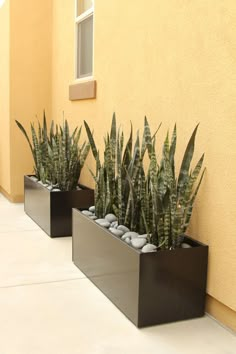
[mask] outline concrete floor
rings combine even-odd
[[[151,354],[236,354],[236,336],[232,333],[207,316],[203,318],[147,328],[139,330],[74,266],[71,260],[71,237],[54,239],[49,238],[29,217],[25,215],[23,205],[10,203],[0,193],[0,238],[1,242],[0,255],[0,354]]]

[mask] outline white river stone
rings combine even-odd
[[[91,206],[90,208],[89,206],[89,211],[93,212],[94,214],[95,210],[95,206]]]
[[[105,217],[106,220],[110,223],[115,222],[113,221],[117,221],[117,218],[114,214],[110,213],[111,214],[107,214]]]
[[[38,181],[38,178],[34,176],[30,176],[30,179],[36,182]]]
[[[97,218],[97,216],[93,214],[93,215],[88,217],[92,220],[96,220]]]
[[[139,249],[143,247],[147,242],[148,241],[144,238],[134,238],[132,239],[131,240],[131,245],[135,248]]]
[[[99,224],[101,226],[108,228],[110,227],[110,223],[105,219],[96,219],[95,222]]]
[[[121,230],[125,233],[130,231],[129,228],[123,225],[120,225],[116,228],[119,230]]]
[[[192,246],[186,243],[182,243],[181,246],[181,248],[192,248]]]
[[[147,243],[149,244],[147,244],[142,248],[142,252],[144,253],[155,252],[157,250],[157,246]]]
[[[121,237],[123,235],[123,231],[121,230],[119,230],[113,227],[110,227],[109,230],[115,235],[119,237]]]
[[[122,237],[123,240],[127,238],[128,237],[133,238],[131,239],[136,238],[138,237],[138,233],[130,231],[128,232],[126,232]]]
[[[111,227],[116,228],[118,227],[118,222],[116,221],[114,221],[111,223]],[[124,232],[123,231],[123,233],[124,233]]]
[[[128,236],[124,241],[128,244],[131,244],[131,240]]]
[[[87,216],[93,216],[93,213],[90,211],[86,210],[82,210],[82,214],[86,215]]]
[[[147,239],[147,234],[141,234],[143,235],[138,235],[138,238],[143,238]]]

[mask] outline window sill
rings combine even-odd
[[[96,98],[96,81],[94,80],[91,80],[87,81],[79,82],[69,86],[69,100],[73,101],[75,100],[79,100],[92,99]]]

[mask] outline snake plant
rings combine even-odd
[[[90,149],[90,145],[85,142],[79,147],[79,142],[81,134],[82,127],[76,128],[70,136],[70,134],[68,121],[66,120],[62,127],[56,127],[57,133],[53,136],[52,134],[50,143],[48,143],[48,150],[47,169],[51,183],[58,186],[59,189],[63,191],[73,190],[77,187],[82,167],[83,167],[88,154]]]
[[[82,127],[76,128],[70,136],[69,125],[66,119],[62,126],[54,125],[53,121],[51,122],[50,131],[48,132],[46,117],[44,112],[43,125],[38,122],[38,129],[36,130],[33,123],[31,123],[31,141],[26,131],[20,122],[16,120],[16,123],[24,135],[29,145],[34,161],[34,172],[37,178],[43,182],[55,186],[61,190],[64,191],[75,189],[77,186],[80,173],[89,152],[90,146],[86,141],[80,147],[79,142]]]
[[[170,142],[168,132],[164,142],[162,153],[162,158],[159,166],[157,163],[154,144],[153,143],[149,169],[146,181],[147,195],[142,212],[143,219],[148,231],[151,234],[151,242],[164,249],[171,249],[180,246],[185,232],[189,224],[193,208],[193,205],[204,175],[205,169],[201,172],[204,159],[204,153],[200,158],[196,165],[192,170],[190,169],[194,151],[195,139],[198,127],[197,125],[194,130],[187,145],[182,161],[178,177],[175,174],[175,155],[177,134],[175,125]]]
[[[103,217],[108,213],[112,212],[116,214],[119,223],[127,226],[133,230],[142,231],[146,231],[140,213],[141,209],[142,199],[145,193],[145,175],[143,165],[144,154],[147,150],[150,155],[151,151],[152,141],[156,133],[152,138],[147,118],[144,119],[144,131],[141,145],[138,132],[133,148],[133,134],[132,123],[128,141],[124,144],[124,135],[121,129],[117,129],[115,113],[113,115],[111,129],[104,138],[104,158],[102,163],[91,131],[86,121],[84,122],[93,155],[96,162],[96,173],[90,171],[95,181],[95,202],[96,216]]]
[[[32,155],[34,162],[34,173],[38,179],[45,183],[48,178],[47,170],[46,167],[48,155],[48,131],[46,117],[44,112],[43,123],[42,127],[38,120],[38,125],[37,130],[32,122],[30,123],[32,143],[26,131],[20,122],[16,120],[16,124],[24,135],[29,145]],[[53,134],[53,123],[52,121],[50,132],[50,139]]]
[[[195,199],[204,175],[205,169],[201,172],[204,158],[203,154],[192,171],[190,168],[194,151],[195,139],[198,125],[194,130],[187,145],[182,161],[178,177],[176,177],[175,166],[175,155],[177,136],[177,130],[175,125],[170,142],[168,132],[163,145],[161,162],[158,161],[155,149],[156,141],[156,131],[152,136],[147,118],[144,119],[144,130],[141,143],[138,132],[133,147],[133,134],[132,123],[128,141],[124,144],[124,135],[122,131],[116,128],[116,118],[114,113],[110,132],[104,137],[104,158],[102,163],[91,131],[88,124],[84,122],[90,144],[96,163],[96,173],[91,172],[95,181],[95,209],[98,217],[103,217],[108,213],[112,212],[116,214],[119,224],[124,224],[134,231],[141,233],[147,233],[149,241],[163,249],[172,249],[180,246],[185,232],[189,224]],[[146,151],[149,159],[149,167],[146,172],[143,161]]]

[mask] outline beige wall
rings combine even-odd
[[[11,117],[10,124],[11,148],[11,195],[16,199],[23,195],[23,175],[29,173],[33,172],[32,165],[32,161],[29,148],[23,136],[15,124],[15,119],[19,120],[30,133],[30,122],[34,121],[37,123],[36,115],[41,121],[44,108],[50,120],[51,114],[51,33],[52,9],[50,0],[22,0],[20,1],[11,1],[11,37],[10,60],[11,67],[10,74]]]
[[[4,190],[6,193],[10,193],[10,115],[9,92],[9,79],[10,73],[9,68],[10,64],[9,63],[10,56],[9,55],[10,48],[9,43],[10,20],[9,13],[9,0],[6,0],[4,5],[0,9],[0,128],[1,126],[0,133],[0,186],[4,186]]]
[[[162,142],[167,128],[172,128],[177,121],[178,131],[178,147],[177,154],[181,155],[189,136],[196,124],[200,122],[196,148],[196,157],[205,151],[207,172],[198,197],[190,231],[192,235],[210,245],[208,288],[209,294],[232,310],[236,311],[236,240],[235,236],[236,180],[235,168],[236,156],[235,148],[236,110],[235,100],[236,94],[236,48],[235,44],[236,30],[236,2],[232,0],[202,0],[198,1],[180,0],[161,1],[153,0],[146,3],[140,0],[135,2],[118,0],[110,1],[100,0],[95,2],[95,41],[94,76],[97,81],[97,99],[74,102],[68,101],[68,85],[74,82],[74,0],[58,0],[53,2],[52,114],[54,118],[61,117],[63,110],[73,124],[81,124],[85,118],[95,130],[95,135],[100,147],[103,145],[103,136],[111,120],[112,112],[116,111],[118,119],[127,133],[131,119],[136,129],[142,128],[144,114],[147,116],[153,129],[162,121],[162,127],[159,136]],[[92,183],[88,172],[83,172],[82,183]]]

